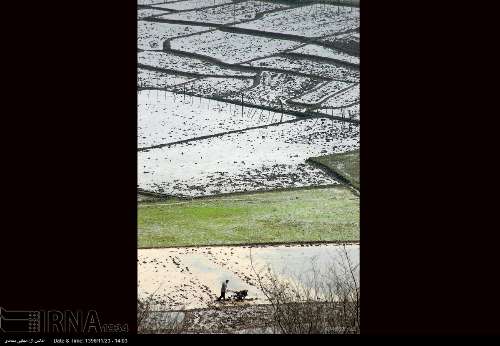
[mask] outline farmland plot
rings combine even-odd
[[[176,75],[164,73],[165,72],[154,71],[143,69],[138,69],[138,87],[147,88],[160,88],[162,89],[194,80],[194,78]]]
[[[146,51],[138,53],[138,63],[141,65],[177,72],[186,73],[202,76],[240,76],[253,77],[254,73],[240,71],[235,69],[222,68],[216,65],[200,59],[176,55],[159,51]]]
[[[334,64],[316,61],[312,59],[298,59],[282,56],[274,56],[272,57],[252,61],[244,65],[264,68],[269,67],[281,69],[287,71],[306,73],[314,77],[323,77],[350,82],[359,82],[359,70],[351,69]]]
[[[210,30],[210,27],[194,26],[175,24],[155,22],[139,21],[137,29],[138,31],[138,48],[144,50],[163,50],[163,43],[168,39],[191,34],[198,32]]]
[[[359,8],[346,7],[322,4],[315,4],[306,6],[298,7],[276,12],[265,14],[262,18],[252,21],[235,25],[236,27],[256,30],[265,32],[291,34],[306,37],[320,37],[337,33],[353,29],[359,27]]]
[[[230,0],[187,0],[185,1],[170,1],[164,4],[159,4],[155,5],[155,7],[175,10],[180,11],[202,8],[207,7],[221,5],[233,2]]]
[[[147,247],[227,244],[243,244],[265,242],[289,242],[322,240],[337,241],[359,240],[359,199],[345,186],[335,185],[330,187],[303,189],[295,189],[287,191],[271,191],[233,195],[218,196],[188,201],[180,201],[176,199],[164,200],[160,205],[154,202],[138,204],[138,247]],[[349,171],[355,174],[356,167],[349,163]],[[357,176],[359,177],[359,164]]]
[[[252,1],[240,2],[203,9],[195,10],[186,12],[174,13],[159,17],[162,19],[182,20],[186,21],[203,23],[218,24],[226,24],[244,21],[253,19],[259,13],[282,8],[288,8],[288,6],[282,4],[260,1]]]
[[[265,71],[260,74],[260,81],[258,85],[242,93],[245,102],[249,102],[253,104],[271,107],[278,109],[280,109],[280,99],[285,109],[290,109],[297,110],[297,108],[292,105],[286,103],[286,100],[296,97],[320,84],[320,81],[312,78],[290,75],[288,74]],[[230,95],[226,98],[237,101],[241,99],[241,95]]]
[[[148,8],[139,8],[137,11],[137,15],[138,19],[142,19],[153,16],[162,15],[169,13],[169,11],[160,10],[156,9]]]
[[[197,0],[157,2],[147,9],[173,13],[155,15],[155,21],[138,21],[138,87],[157,90],[139,90],[138,122],[138,187],[147,191],[182,196],[199,196],[280,188],[337,184],[335,177],[305,162],[307,158],[358,149],[359,145],[359,130],[357,125],[325,118],[299,119],[280,111],[310,112],[359,120],[359,86],[347,88],[359,82],[358,56],[336,46],[343,40],[359,43],[359,35],[354,31],[359,25],[359,10],[323,4],[294,8],[273,2],[249,1],[230,3],[225,0]],[[325,39],[325,46],[310,44],[300,39],[284,39],[273,32]],[[216,29],[217,24],[232,24],[239,21],[238,27],[268,32],[263,34],[241,30],[245,34]],[[194,23],[173,24],[168,19]],[[253,20],[257,14],[267,12]],[[169,45],[162,51],[165,41]]]
[[[220,97],[234,93],[238,93],[252,86],[253,82],[253,79],[244,79],[226,78],[209,77],[205,78],[197,79],[191,82],[178,87],[175,87],[170,90],[181,93],[187,93],[191,95],[210,97]]]
[[[257,300],[248,300],[246,304],[261,304],[265,302],[265,296],[260,290],[255,269],[259,272],[263,268],[271,267],[274,272],[283,278],[296,282],[302,276],[310,274],[312,263],[325,265],[333,262],[339,271],[343,250],[339,245],[329,244],[303,246],[297,245],[259,246],[252,247],[252,258],[250,258],[250,249],[246,246],[217,246],[185,248],[139,249],[137,265],[138,281],[138,295],[140,299],[145,299],[155,292],[158,298],[157,304],[163,306],[165,310],[172,309],[188,309],[203,308],[209,306],[220,292],[220,282],[226,279],[230,280],[230,287],[234,290],[249,289],[249,296]],[[350,259],[355,265],[359,265],[359,245],[353,243],[345,248]],[[212,314],[208,319],[212,324],[214,319]],[[214,330],[218,330],[219,326],[213,326]]]
[[[360,171],[359,167],[360,161],[359,154],[359,150],[355,150],[357,151],[348,152],[340,154],[336,154],[323,156],[320,157],[310,158],[310,161],[315,162],[321,165],[330,170],[347,181],[352,186],[359,190],[360,188]]]
[[[322,41],[330,45],[335,48],[354,56],[359,56],[359,32],[351,32],[349,33],[341,34],[323,38]]]
[[[349,31],[349,32],[332,35],[321,38],[322,43],[323,42],[332,43],[338,41],[344,41],[342,40],[349,41],[357,42],[359,45],[360,35],[358,31]]]
[[[253,110],[248,108],[243,109],[243,117],[241,107],[224,102],[195,97],[185,96],[165,91],[149,90],[139,91],[138,98],[138,147],[142,148],[184,140],[202,136],[210,135],[275,123],[280,120],[280,114],[265,112],[252,116]],[[284,115],[283,120],[290,120],[296,117]]]
[[[354,84],[340,81],[330,81],[332,82],[327,82],[318,87],[313,90],[302,95],[301,96],[289,101],[307,106],[315,105],[320,103],[333,94],[352,86]]]
[[[358,103],[346,107],[334,108],[323,108],[317,109],[318,112],[329,115],[343,118],[347,119],[351,119],[360,120],[360,104]]]
[[[360,97],[360,85],[358,84],[353,87],[346,90],[345,91],[334,96],[324,102],[321,107],[324,108],[336,108],[345,107],[349,106],[353,104],[359,103]]]
[[[177,1],[175,0],[137,0],[137,4],[140,5],[151,5],[160,4],[164,3],[168,1]]]
[[[359,65],[359,57],[347,54],[336,49],[324,47],[319,45],[309,44],[311,45],[306,45],[292,51],[294,53],[300,54],[308,56],[313,56],[331,59],[349,63]]]
[[[323,119],[307,119],[292,123],[288,123],[190,142],[138,153],[138,187],[145,190],[174,195],[197,196],[234,192],[260,190],[265,189],[337,184],[337,181],[323,171],[305,163],[306,158],[352,150],[359,148],[359,130],[356,125],[349,129],[339,122]]]
[[[170,46],[172,49],[199,54],[217,59],[226,63],[232,64],[241,63],[250,60],[264,57],[298,47],[301,43],[285,40],[225,32],[217,30],[196,35],[175,39],[170,42]]]

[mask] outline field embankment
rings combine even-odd
[[[330,171],[341,180],[358,190],[360,189],[360,183],[359,150],[358,150],[348,152],[317,157],[313,157],[307,160],[315,164],[317,164]]]

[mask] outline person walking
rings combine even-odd
[[[226,290],[227,292],[227,287],[229,280],[225,280],[225,282],[222,282],[221,293],[220,297],[218,297],[217,301],[220,301],[221,299],[226,300],[225,296]]]

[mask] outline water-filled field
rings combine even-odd
[[[229,280],[229,288],[233,290],[249,289],[249,297],[248,304],[261,304],[265,302],[265,298],[258,285],[256,274],[264,268],[270,267],[276,274],[285,279],[292,280],[299,280],[304,279],[313,267],[320,268],[331,265],[337,267],[341,266],[346,254],[352,262],[353,267],[359,264],[359,245],[345,245],[345,251],[343,245],[327,244],[312,245],[247,246],[202,247],[184,248],[144,249],[138,249],[138,260],[139,298],[144,298],[154,294],[155,298],[154,302],[166,310],[189,309],[203,308],[214,302],[220,292],[220,285],[223,280]],[[250,260],[252,256],[253,268]]]
[[[357,270],[359,262],[359,182],[354,188],[324,162],[325,158],[339,167],[338,154],[357,152],[360,147],[360,108],[359,7],[329,4],[273,1],[197,0],[138,0],[138,139],[138,293],[141,300],[151,298],[155,308],[168,315],[173,310],[184,310],[180,318],[189,319],[192,326],[219,332],[223,323],[236,333],[241,320],[258,320],[268,311],[266,299],[258,285],[254,269],[270,268],[283,280],[297,283],[316,266],[319,270],[337,268],[346,255]],[[248,299],[239,306],[213,307],[222,280],[230,280],[229,289],[249,291]],[[353,162],[347,171],[353,177],[359,169],[359,162]],[[249,331],[256,326],[251,324],[240,328]],[[354,242],[344,247],[337,243],[345,241]]]

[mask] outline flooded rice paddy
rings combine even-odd
[[[138,188],[149,193],[185,197],[201,197],[230,193],[340,184],[332,175],[308,163],[308,158],[359,149],[359,8],[322,4],[281,3],[264,1],[200,0],[138,0]],[[335,244],[295,245],[228,246],[138,249],[138,290],[140,300],[152,296],[155,309],[166,312],[155,317],[169,319],[173,310],[184,310],[179,316],[202,329],[221,330],[215,324],[232,316],[231,331],[251,332],[254,326],[240,327],[238,318],[258,321],[266,312],[266,302],[257,282],[255,271],[269,267],[283,279],[298,281],[315,266],[325,268],[339,261],[344,248]],[[233,310],[212,308],[222,281],[227,279],[231,290],[248,290],[250,311],[244,307]],[[353,244],[345,248],[354,266],[359,263],[359,245]]]
[[[140,172],[138,180],[139,188],[150,191],[179,196],[203,196],[223,193],[253,191],[267,189],[329,185],[338,184],[334,178],[322,170],[306,163],[307,158],[317,156],[354,150],[359,147],[359,128],[339,121],[321,118],[299,120],[293,123],[278,124],[271,127],[253,129],[169,146],[138,152],[138,163]]]
[[[295,245],[233,246],[172,248],[154,249],[138,249],[138,296],[143,299],[153,295],[155,305],[158,310],[184,310],[205,308],[211,305],[220,293],[220,288],[222,281],[229,280],[229,290],[248,290],[248,304],[261,304],[266,303],[265,297],[260,289],[255,271],[259,272],[269,267],[279,276],[288,280],[301,280],[310,273],[312,268],[324,268],[331,265],[340,266],[342,262],[344,247],[336,244]],[[352,244],[344,246],[354,267],[359,264],[359,244]]]
[[[138,147],[141,148],[170,143],[205,136],[212,135],[259,126],[274,124],[284,121],[295,119],[293,116],[240,106],[229,103],[198,97],[187,96],[166,91],[150,90],[144,90],[138,93]]]

